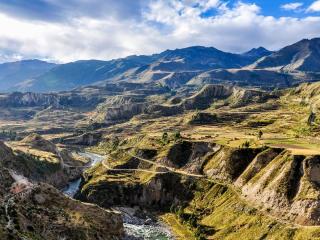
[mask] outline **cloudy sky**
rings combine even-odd
[[[213,46],[222,50],[234,52],[242,52],[254,47],[263,46],[272,50],[277,49],[305,38],[320,37],[320,0],[303,0],[299,1],[279,0],[163,0],[0,0],[0,62],[36,58],[59,62],[65,62],[83,59],[110,59],[135,54],[151,54],[165,50],[185,47],[193,45]]]

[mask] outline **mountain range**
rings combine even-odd
[[[212,47],[195,46],[186,48],[165,51],[159,54],[134,56],[107,61],[95,60],[84,60],[63,64],[57,64],[36,60],[29,60],[0,64],[0,91],[28,91],[41,92],[62,91],[88,85],[100,85],[122,81],[139,83],[156,82],[174,89],[187,85],[202,85],[208,83],[228,83],[236,85],[244,85],[264,87],[286,87],[303,82],[315,81],[320,79],[320,37],[309,40],[305,39],[274,52],[268,50],[262,47],[256,48],[241,54],[228,53]]]

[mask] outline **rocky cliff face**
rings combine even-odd
[[[125,104],[127,105],[122,105],[118,107],[108,108],[105,115],[105,121],[119,121],[128,120],[132,118],[134,116],[142,113],[146,105],[144,104]]]
[[[58,150],[56,146],[51,142],[45,139],[38,134],[30,134],[21,141],[21,142],[26,144],[30,146],[31,147],[47,152],[52,152],[50,153],[56,154]]]
[[[288,74],[280,73],[274,71],[259,69],[219,69],[217,70],[211,70],[200,74],[191,79],[187,84],[190,85],[216,84],[235,84],[239,86],[257,86],[267,88],[271,86],[276,87],[287,87],[291,85],[294,81],[294,76]]]
[[[192,194],[188,189],[192,187],[192,183],[178,175],[169,173],[161,174],[154,177],[145,183],[141,183],[130,180],[127,182],[119,178],[109,181],[99,181],[93,184],[86,184],[77,197],[81,201],[94,203],[107,208],[115,206],[139,206],[143,208],[165,211],[163,210],[169,210],[171,205],[176,205],[191,198]],[[88,175],[85,179],[86,182],[92,176]],[[182,191],[176,192],[173,190],[178,188]]]
[[[4,166],[11,169],[33,181],[40,182],[45,182],[57,187],[63,187],[71,180],[81,175],[81,168],[77,168],[77,166],[81,166],[85,163],[78,161],[67,149],[60,149],[51,142],[43,138],[37,134],[31,134],[19,142],[12,144],[12,149],[3,143],[0,143],[0,156],[6,156],[1,159]]]
[[[0,107],[13,107],[17,108],[26,107],[39,107],[44,108],[51,107],[55,108],[72,107],[77,107],[82,108],[95,106],[104,100],[104,96],[101,96],[103,89],[97,92],[92,92],[89,87],[88,89],[82,89],[84,90],[55,93],[46,93],[24,92],[16,92],[5,94],[0,95]]]
[[[8,195],[0,202],[2,207],[0,211],[0,235],[1,239],[22,239],[26,238],[55,240],[56,239],[72,239],[76,240],[80,239],[87,240],[91,239],[94,240],[99,239],[103,240],[108,239],[112,240],[121,239],[123,232],[122,218],[120,213],[110,211],[100,208],[95,205],[85,204],[78,202],[67,197],[57,190],[49,185],[43,184],[28,186],[22,189],[16,188],[11,190],[16,194]]]
[[[123,227],[121,214],[113,211],[102,209],[94,205],[81,203],[63,195],[60,191],[49,185],[44,183],[36,183],[37,175],[45,174],[40,180],[49,182],[53,179],[53,175],[49,178],[50,172],[46,173],[42,164],[40,169],[28,169],[25,163],[25,159],[20,157],[7,146],[0,141],[0,239],[47,239],[51,240],[60,239],[81,239],[85,240],[108,239],[112,240],[121,239],[123,234]],[[30,170],[30,180],[22,173],[27,173]],[[57,173],[57,177],[53,183],[57,183],[60,177]]]
[[[240,197],[250,205],[268,213],[284,221],[293,222],[303,225],[320,225],[319,198],[320,190],[318,186],[320,179],[318,172],[320,168],[320,156],[296,156],[285,150],[272,148],[233,148],[205,142],[197,142],[181,141],[159,151],[151,160],[157,164],[157,169],[152,165],[141,162],[138,158],[134,168],[147,170],[152,172],[140,182],[141,175],[128,166],[128,171],[122,175],[118,175],[120,171],[107,170],[100,166],[85,177],[84,186],[80,194],[81,199],[99,204],[103,206],[124,205],[138,205],[144,207],[165,207],[170,203],[174,205],[184,204],[193,197],[195,183],[199,182],[197,176],[202,176],[203,181],[212,181],[238,192]],[[121,165],[115,168],[123,169],[125,165]],[[168,173],[155,173],[164,171]],[[167,166],[166,169],[160,166]]]
[[[101,140],[102,134],[98,132],[89,132],[82,134],[79,136],[75,136],[63,138],[62,142],[65,144],[78,145],[87,146],[91,146],[95,145]]]
[[[80,200],[85,201],[92,202],[104,207],[119,206],[139,206],[143,208],[149,208],[163,211],[168,210],[173,205],[178,205],[186,202],[192,198],[194,186],[194,179],[186,175],[182,175],[172,172],[160,167],[149,169],[149,165],[135,158],[131,158],[125,163],[117,166],[112,170],[107,170],[101,163],[97,168],[85,173],[84,178],[83,187],[77,196]],[[218,146],[203,142],[195,143],[187,141],[183,141],[172,146],[172,148],[167,149],[159,156],[156,152],[146,149],[138,151],[138,155],[145,158],[151,159],[155,157],[158,164],[182,169],[187,172],[196,174],[201,172],[201,166],[205,161],[207,154],[217,151]],[[147,175],[147,180],[139,181],[134,175],[137,173],[131,169],[140,168],[145,170]],[[123,175],[119,175],[119,169],[128,169]],[[162,172],[157,175],[156,172]]]
[[[250,89],[244,89],[226,85],[212,84],[207,84],[197,92],[192,95],[193,96],[182,98],[178,103],[168,104],[163,104],[150,101],[146,98],[139,96],[116,96],[108,99],[96,109],[96,119],[108,123],[114,123],[128,120],[135,116],[142,114],[146,117],[156,117],[177,115],[189,110],[202,109],[208,109],[216,100],[223,100],[232,107],[238,107],[253,103],[261,103],[266,101],[271,98],[277,98],[278,96],[262,91]]]
[[[320,190],[317,186],[318,182],[317,172],[319,168],[319,156],[299,156],[293,155],[289,152],[281,149],[251,149],[235,150],[223,148],[211,159],[205,167],[205,172],[207,176],[214,179],[234,184],[241,192],[242,197],[253,205],[267,212],[284,220],[304,225],[320,225],[320,215],[318,211],[318,207],[320,203],[318,197]]]

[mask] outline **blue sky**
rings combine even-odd
[[[254,1],[244,1],[242,2],[249,3],[254,3],[258,5],[262,8],[262,14],[267,15],[278,17],[284,16],[289,17],[301,17],[313,15],[319,15],[319,13],[315,12],[310,13],[310,12],[306,13],[303,10],[310,6],[314,1],[312,0],[306,0],[298,1],[300,0],[295,1],[281,0],[256,0]],[[302,11],[289,11],[282,8],[280,7],[286,4],[290,4],[291,3],[299,3],[303,4],[303,5],[300,10]]]
[[[276,17],[298,17],[315,16],[319,16],[319,12],[306,12],[305,10],[314,2],[316,1],[312,0],[303,0],[299,1],[299,0],[295,1],[285,0],[244,0],[241,2],[249,4],[255,4],[261,7],[261,12],[262,14]],[[293,3],[298,3],[302,6],[295,10],[296,11],[291,10],[291,11],[283,9],[282,6],[283,6],[287,4],[291,4]],[[234,4],[238,1],[232,0],[228,0],[230,1],[226,1],[224,2],[228,2],[228,6]]]
[[[133,54],[150,54],[168,49],[180,48],[195,45],[213,46],[225,51],[242,52],[254,47],[263,46],[272,50],[276,50],[286,45],[291,44],[304,38],[320,37],[320,0],[306,0],[302,1],[278,0],[148,0],[20,0],[0,0],[0,62],[31,58],[47,59],[51,61],[62,62],[72,61],[80,59],[109,59],[127,56]]]

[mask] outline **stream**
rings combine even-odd
[[[124,240],[170,240],[174,239],[174,238],[166,226],[162,223],[152,218],[147,216],[141,217],[136,216],[136,210],[132,208],[127,208],[124,207],[120,208],[115,208],[122,213],[125,233]],[[69,182],[68,186],[64,190],[63,188],[63,193],[68,196],[73,198],[79,189],[81,182],[81,178],[74,180]],[[86,167],[89,168],[102,161],[106,157],[93,153],[85,152],[80,154],[81,156],[89,158],[92,161]]]

